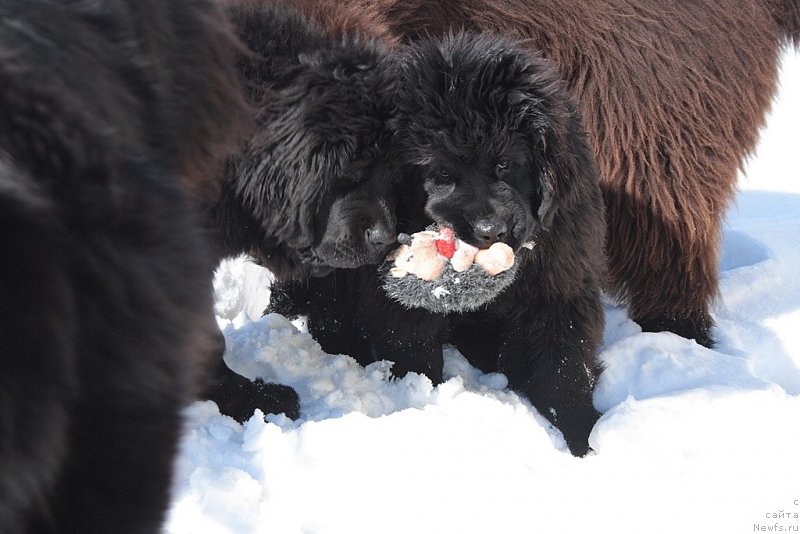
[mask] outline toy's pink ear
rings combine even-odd
[[[450,260],[452,269],[457,273],[463,272],[469,269],[472,265],[474,263],[475,257],[479,250],[475,247],[464,242],[459,242],[452,258]]]
[[[414,235],[410,245],[402,245],[398,251],[392,271],[392,277],[401,278],[407,274],[411,274],[424,281],[432,281],[441,276],[447,262],[446,258],[439,254],[436,245],[436,234],[432,232],[419,232]]]
[[[515,260],[515,256],[512,248],[505,243],[499,242],[492,244],[491,248],[478,251],[475,257],[475,261],[489,276],[495,276],[509,269],[513,266]]]

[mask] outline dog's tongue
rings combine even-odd
[[[456,247],[456,239],[454,231],[452,228],[442,227],[439,232],[439,236],[434,240],[437,251],[443,256],[449,259],[453,257]]]

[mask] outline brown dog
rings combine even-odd
[[[791,40],[797,45],[800,28],[800,3],[796,0],[692,0],[680,2],[601,0],[348,0],[353,5],[365,4],[363,13],[374,14],[378,3],[382,22],[396,35],[410,42],[424,36],[439,36],[462,29],[498,33],[528,42],[531,48],[556,64],[578,104],[598,164],[608,219],[607,251],[610,263],[610,291],[629,308],[630,315],[646,330],[668,330],[710,346],[712,321],[708,309],[718,290],[717,266],[722,218],[735,190],[736,174],[746,156],[752,152],[775,90],[780,49]]]

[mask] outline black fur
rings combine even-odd
[[[394,239],[394,218],[388,204],[377,209],[360,201],[364,188],[388,188],[388,173],[376,159],[389,137],[387,122],[391,115],[396,65],[382,43],[353,34],[332,32],[281,4],[257,3],[230,8],[241,39],[254,53],[241,55],[238,68],[258,115],[258,129],[244,154],[229,163],[220,201],[209,207],[210,226],[216,231],[220,257],[246,253],[258,259],[279,278],[295,278],[328,272],[332,268],[350,268],[380,261]],[[376,175],[379,183],[360,186]],[[327,224],[329,217],[340,220],[336,225]]]
[[[399,93],[395,151],[404,159],[407,177],[398,206],[399,230],[409,232],[420,230],[432,221],[454,227],[459,238],[482,248],[499,239],[510,244],[522,261],[515,282],[493,301],[474,312],[446,315],[405,308],[385,297],[374,268],[335,272],[327,278],[280,286],[274,296],[273,311],[309,314],[309,329],[327,352],[350,354],[365,364],[377,359],[393,360],[395,373],[424,372],[437,384],[442,378],[442,343],[453,342],[472,363],[487,371],[499,370],[506,374],[511,388],[525,395],[539,411],[562,431],[572,453],[580,456],[588,452],[588,436],[598,416],[592,404],[593,385],[600,369],[595,351],[603,336],[604,317],[600,298],[604,272],[604,218],[597,174],[576,111],[550,65],[502,38],[461,34],[442,41],[420,41],[404,59]],[[520,246],[532,239],[536,244],[532,251]]]
[[[300,415],[299,397],[294,389],[288,386],[272,383],[265,383],[261,378],[251,381],[231,370],[224,361],[220,358],[210,386],[205,393],[204,398],[214,401],[222,413],[242,423],[252,417],[256,407],[267,413],[282,413],[292,419],[297,419]]]
[[[249,111],[234,80],[234,40],[223,15],[211,1],[108,0],[103,2],[61,2],[46,0],[7,0],[0,4],[0,347],[0,531],[7,533],[159,532],[168,501],[173,458],[181,428],[180,411],[194,395],[215,334],[211,284],[213,266],[189,192],[212,191],[222,158],[238,147]]]
[[[207,223],[214,238],[217,258],[246,253],[282,279],[324,275],[336,268],[349,268],[378,263],[395,240],[392,186],[395,175],[378,150],[388,139],[395,64],[380,42],[320,25],[304,14],[281,2],[255,2],[231,5],[228,11],[242,42],[248,47],[238,56],[237,70],[257,115],[257,127],[244,152],[228,162],[221,196],[206,207]],[[283,412],[294,418],[299,412],[299,399],[289,388],[257,381],[251,384],[221,363],[203,396],[218,403],[221,412],[243,422],[258,408],[265,412]],[[365,198],[381,198],[382,202],[365,202]]]

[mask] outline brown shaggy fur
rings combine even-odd
[[[384,46],[390,46],[400,42],[399,35],[392,33],[388,26],[382,22],[382,5],[378,2],[374,3],[366,2],[362,4],[354,3],[350,5],[339,0],[288,0],[284,2],[274,2],[278,4],[285,3],[301,14],[310,22],[327,32],[329,36],[336,38],[352,38],[357,37],[365,41],[370,39],[379,40]],[[248,0],[249,3],[264,4],[264,0]]]
[[[464,29],[504,34],[527,42],[542,55],[556,63],[580,109],[599,168],[608,215],[608,254],[610,262],[610,290],[628,307],[632,317],[648,330],[669,330],[711,346],[709,305],[718,292],[718,265],[721,220],[735,190],[737,170],[753,149],[776,87],[779,54],[783,45],[800,42],[800,2],[793,0],[347,0],[357,12],[374,14],[377,4],[382,14],[380,21],[405,40]]]

